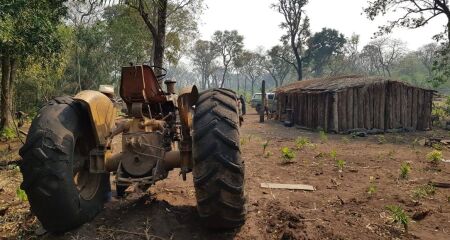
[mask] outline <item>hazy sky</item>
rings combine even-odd
[[[279,27],[280,22],[283,20],[282,16],[269,6],[277,0],[204,0],[208,7],[201,18],[200,32],[203,39],[210,39],[211,35],[217,30],[238,30],[245,38],[245,44],[247,48],[254,49],[261,46],[267,49],[279,43],[279,39],[283,32]],[[313,32],[320,31],[323,27],[334,28],[338,30],[348,37],[355,33],[359,34],[362,45],[368,43],[373,35],[378,30],[377,26],[381,25],[394,16],[381,17],[375,22],[370,21],[362,13],[363,6],[367,6],[367,0],[311,0],[306,8],[306,12],[311,20],[311,27]],[[423,45],[432,41],[432,36],[443,31],[445,22],[443,15],[441,18],[436,18],[426,26],[417,30],[399,29],[391,36],[401,39],[407,43],[409,49],[413,50]]]

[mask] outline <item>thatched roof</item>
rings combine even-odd
[[[303,92],[301,91],[310,92],[333,92],[338,91],[342,89],[372,85],[377,83],[396,82],[413,87],[415,87],[410,84],[402,81],[384,78],[382,77],[371,77],[356,75],[350,75],[344,76],[322,78],[312,79],[299,81],[277,88],[275,92],[278,93]]]

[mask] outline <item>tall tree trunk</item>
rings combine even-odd
[[[154,38],[154,53],[153,57],[154,65],[159,68],[163,67],[164,56],[165,46],[166,31],[167,19],[167,8],[168,0],[159,0],[158,2],[157,25],[157,34]],[[161,74],[161,73],[160,69],[156,69],[156,73],[157,75]]]
[[[1,85],[0,118],[0,126],[2,129],[6,127],[12,127],[12,122],[13,120],[11,112],[12,111],[11,90],[11,76],[12,74],[14,79],[15,75],[15,69],[13,75],[12,72],[11,64],[15,65],[15,61],[11,61],[11,59],[8,53],[4,53],[2,57],[2,78]]]
[[[301,58],[297,44],[295,42],[296,36],[294,35],[293,37],[291,34],[291,46],[293,50],[294,55],[296,60],[297,66],[296,65],[296,70],[298,78],[298,81],[300,81],[303,79],[302,66],[302,58]]]

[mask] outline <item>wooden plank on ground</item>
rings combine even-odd
[[[315,191],[316,190],[314,187],[314,186],[302,184],[285,184],[267,183],[261,183],[261,188],[278,189],[297,190],[311,191]]]

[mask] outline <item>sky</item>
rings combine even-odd
[[[277,0],[204,0],[207,6],[207,8],[201,17],[201,23],[199,28],[202,39],[208,40],[216,30],[236,30],[245,37],[244,43],[248,49],[254,49],[261,47],[268,49],[275,45],[279,44],[281,35],[285,32],[278,27],[283,20],[283,16],[270,7]],[[361,47],[369,42],[380,25],[381,25],[396,16],[392,15],[379,17],[376,21],[369,21],[362,12],[368,1],[362,0],[311,0],[305,9],[307,14],[311,20],[311,28],[312,32],[318,32],[324,27],[336,29],[348,37],[355,33],[360,35]],[[407,45],[410,50],[414,50],[425,44],[432,42],[432,36],[443,31],[445,22],[444,16],[433,19],[429,24],[422,28],[414,30],[408,29],[398,29],[390,36],[403,40]]]

